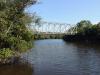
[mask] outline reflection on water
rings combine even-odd
[[[30,66],[26,64],[17,65],[7,66],[0,67],[0,75],[100,75],[100,47],[98,45],[79,43],[71,43],[65,42],[62,40],[52,40],[48,39],[50,40],[39,40],[35,41],[35,43],[33,44],[35,44],[34,48],[30,51],[24,54],[23,54],[22,58],[24,59],[31,64]],[[35,66],[32,66],[33,65]]]
[[[0,75],[34,75],[33,68],[32,69],[31,65],[23,63],[18,63],[20,64],[7,65],[1,65],[0,68]]]

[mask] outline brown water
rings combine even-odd
[[[0,66],[0,75],[100,75],[100,49],[99,45],[86,44],[78,43],[71,43],[65,42],[62,40],[54,39],[54,40],[49,39],[47,40],[39,40],[34,42],[34,48],[30,51],[24,54],[23,54],[22,58],[26,60],[28,63],[12,65]],[[30,63],[31,65],[27,64]]]

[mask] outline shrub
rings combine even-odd
[[[14,54],[14,52],[10,49],[8,48],[4,48],[0,50],[0,58],[9,58],[13,56]]]
[[[22,52],[24,52],[31,47],[29,46],[32,46],[31,43],[27,42],[24,40],[20,40],[16,45],[15,47],[17,51]]]

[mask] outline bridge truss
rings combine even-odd
[[[61,33],[68,34],[73,34],[77,33],[77,29],[75,25],[73,25],[65,23],[51,22],[41,21],[43,22],[41,22],[38,24],[33,24],[31,25],[31,29],[33,29],[34,33],[38,34],[37,33],[51,34],[63,34]]]

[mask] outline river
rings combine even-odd
[[[49,39],[45,40],[38,40],[34,42],[34,48],[26,53],[22,55],[22,57],[21,58],[25,60],[23,61],[27,61],[27,63],[12,65],[1,66],[0,69],[0,75],[100,75],[100,46],[91,44],[74,43],[72,43],[64,42],[63,40],[59,39]]]

